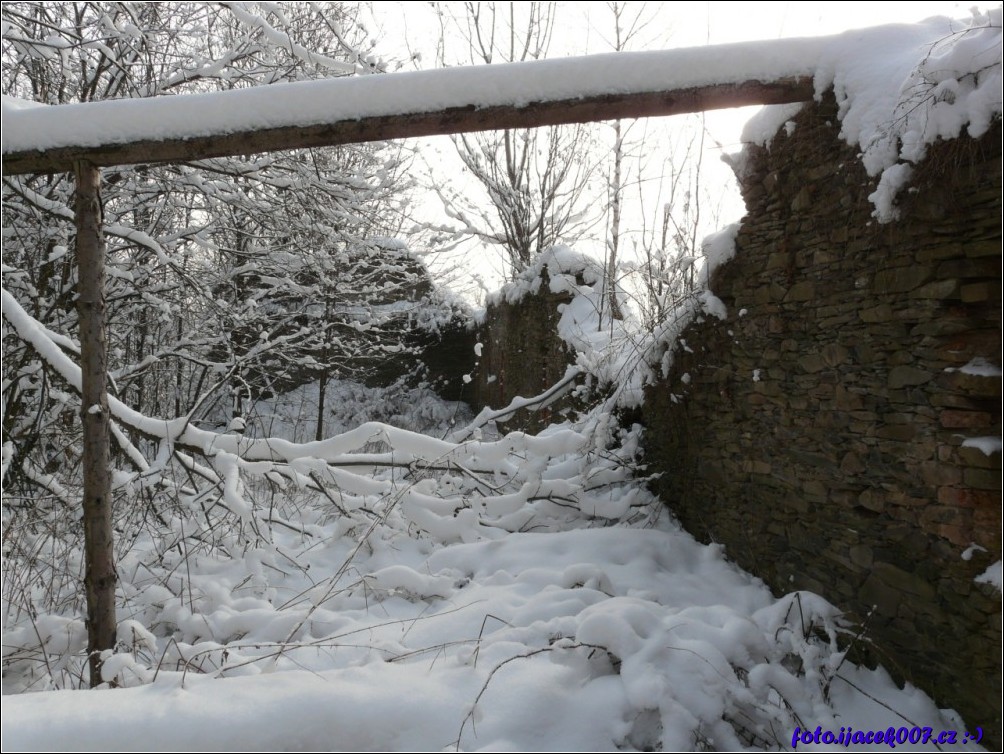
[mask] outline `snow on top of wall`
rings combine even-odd
[[[961,447],[973,447],[978,449],[989,457],[996,453],[1001,453],[1004,448],[1004,442],[1001,437],[995,436],[980,436],[967,438],[963,442]]]
[[[701,286],[707,286],[714,270],[727,262],[735,256],[736,248],[735,243],[740,227],[740,223],[732,223],[721,230],[706,236],[701,243],[702,251],[706,261],[699,278]]]
[[[527,295],[537,293],[542,286],[545,273],[548,279],[550,292],[555,294],[564,292],[576,295],[580,289],[578,278],[588,285],[596,283],[602,275],[601,264],[596,259],[575,251],[566,245],[558,244],[539,254],[527,268],[518,274],[516,278],[488,296],[486,305],[496,305],[503,302],[511,304],[517,303]]]
[[[924,158],[928,146],[939,139],[956,139],[965,127],[972,138],[982,136],[1002,111],[1002,8],[982,12],[975,10],[966,22],[938,16],[916,24],[892,25],[852,31],[829,39],[820,51],[814,82],[817,97],[832,87],[839,107],[840,134],[848,143],[861,149],[861,159],[869,175],[879,176],[879,185],[871,197],[877,218],[885,223],[898,217],[894,199],[912,176],[911,164]],[[744,129],[742,141],[766,146],[801,105],[765,107]]]
[[[557,305],[558,320],[555,327],[556,334],[569,348],[574,355],[574,368],[594,378],[599,384],[615,386],[614,404],[622,406],[639,405],[643,399],[643,387],[652,370],[647,360],[648,336],[631,312],[627,295],[620,287],[616,288],[617,301],[623,318],[614,317],[610,307],[610,283],[605,273],[603,262],[560,244],[542,253],[516,278],[488,297],[487,306],[496,306],[501,303],[516,304],[526,296],[541,292],[546,274],[547,290],[551,293],[568,293],[571,300]],[[479,314],[479,323],[484,321],[486,313],[484,309]]]

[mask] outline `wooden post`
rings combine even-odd
[[[99,169],[84,159],[74,162],[76,185],[75,215],[78,276],[78,309],[82,380],[83,472],[83,511],[89,666],[91,687],[101,684],[101,651],[115,648],[116,636],[115,592],[117,579],[114,560],[109,435],[109,410],[107,396],[107,364],[105,322],[105,244],[103,235]]]

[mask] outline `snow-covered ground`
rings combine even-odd
[[[612,466],[597,459],[588,465],[560,452],[561,430],[541,437],[557,454],[539,453],[532,459],[551,482],[549,500],[486,498],[479,519],[519,531],[509,533],[448,511],[415,513],[419,498],[389,497],[371,515],[342,515],[321,495],[284,495],[259,538],[242,535],[237,526],[218,533],[215,548],[168,536],[139,536],[121,562],[120,652],[107,660],[106,673],[128,688],[111,691],[43,691],[55,679],[74,684],[85,638],[82,622],[52,615],[21,621],[5,638],[6,684],[40,692],[4,697],[4,750],[607,750],[787,748],[796,727],[864,730],[917,725],[963,731],[963,724],[914,688],[898,689],[883,671],[867,671],[844,662],[834,643],[841,627],[837,611],[818,596],[802,592],[775,599],[762,583],[729,563],[721,547],[700,545],[678,527],[638,483],[617,479]],[[620,519],[592,517],[571,502],[586,476],[595,489],[607,481],[613,500],[630,500]],[[411,486],[463,485],[462,479],[446,474]]]

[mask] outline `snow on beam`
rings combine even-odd
[[[431,112],[367,117],[311,126],[290,126],[239,131],[230,134],[161,140],[143,140],[93,147],[60,147],[44,151],[26,150],[5,153],[3,157],[3,175],[62,172],[72,169],[73,162],[84,159],[97,166],[184,161],[283,150],[467,132],[544,126],[641,117],[664,116],[741,106],[791,103],[811,100],[814,92],[812,78],[800,77],[771,82],[749,81],[737,84],[721,84],[658,92],[605,95],[527,104],[481,107],[470,105]]]
[[[98,166],[188,160],[277,150],[462,132],[665,115],[756,104],[776,104],[810,100],[815,93],[811,79],[819,63],[822,38],[776,40],[673,50],[611,54],[289,83],[220,92],[49,106],[3,97],[3,175],[69,171],[74,160],[85,159]]]

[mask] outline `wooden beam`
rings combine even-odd
[[[76,235],[75,243],[79,281],[77,301],[81,360],[81,416],[83,428],[82,464],[83,468],[83,513],[89,668],[91,687],[101,684],[102,651],[115,648],[117,627],[115,605],[116,575],[113,540],[110,452],[110,414],[107,392],[107,370],[105,282],[105,252],[100,194],[100,170],[82,159],[73,165],[76,181],[75,213]]]
[[[808,101],[814,97],[812,77],[792,77],[769,82],[751,80],[735,84],[719,84],[664,91],[597,95],[579,98],[480,108],[473,105],[402,115],[381,115],[304,127],[283,127],[193,138],[157,141],[147,140],[93,147],[62,147],[41,152],[33,150],[6,153],[3,157],[2,175],[51,173],[71,171],[76,161],[85,160],[95,166],[105,166],[187,161],[289,149],[307,148],[467,132],[521,128],[621,119],[672,115],[753,105],[781,104]]]

